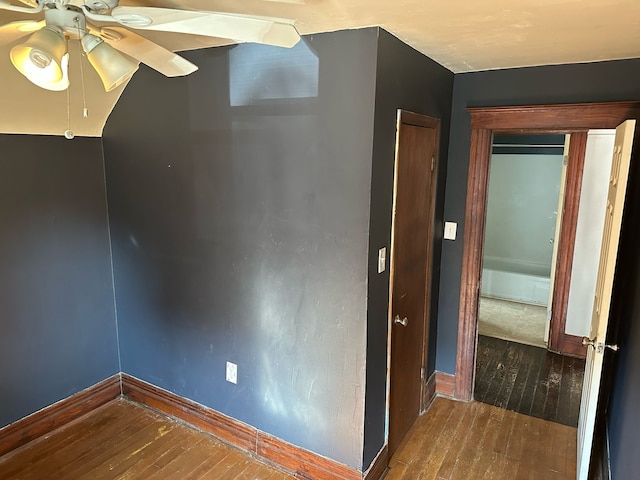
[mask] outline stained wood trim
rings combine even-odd
[[[368,469],[363,476],[363,480],[378,480],[382,479],[388,470],[389,457],[388,446],[389,445],[385,445],[378,454]]]
[[[571,341],[571,336],[565,333],[574,251],[576,232],[587,141],[587,132],[572,132],[569,146],[564,205],[558,249],[552,304],[552,318],[549,342],[549,350],[560,353],[566,353],[586,357],[586,347]]]
[[[483,237],[486,218],[485,214],[488,191],[488,181],[489,171],[486,164],[491,153],[493,133],[490,129],[472,129],[471,138],[471,149],[467,193],[464,233],[462,274],[461,279],[459,315],[459,326],[457,346],[455,388],[453,395],[457,398],[463,400],[470,400],[472,396],[474,374],[475,354],[477,339],[477,321],[478,301],[483,250]]]
[[[362,472],[291,444],[263,432],[257,430],[257,455],[295,473],[298,477],[311,480],[331,479],[342,480],[362,480]]]
[[[422,410],[424,413],[429,406],[435,397],[436,395],[436,370],[430,376],[424,387],[423,392]]]
[[[472,128],[465,217],[457,347],[455,398],[466,400],[472,399],[477,331],[477,311],[481,269],[488,175],[488,164],[493,133],[545,133],[607,128],[613,128],[627,119],[640,117],[640,102],[617,102],[613,103],[534,106],[469,108]]]
[[[563,332],[560,338],[558,346],[558,352],[561,352],[562,354],[581,358],[586,358],[586,347],[582,345],[582,337],[573,335],[567,334]]]
[[[612,102],[605,103],[562,104],[556,105],[522,106],[491,107],[471,108],[467,110],[472,114],[471,127],[489,129],[496,131],[520,129],[532,130],[537,129],[567,133],[572,130],[585,130],[597,128],[615,129],[622,121],[628,118],[638,118],[640,114],[640,104],[636,102]]]
[[[44,435],[68,423],[117,398],[121,395],[121,382],[120,375],[116,374],[82,391],[55,403],[0,429],[0,456]]]
[[[358,470],[286,442],[205,406],[153,385],[127,374],[122,374],[122,392],[125,397],[179,419],[197,428],[248,452],[256,455],[296,474],[297,478],[312,480],[334,479],[339,480],[362,480],[362,473]]]
[[[441,372],[436,372],[436,392],[437,394],[449,397],[454,397],[455,390],[456,384],[456,377],[453,375]]]
[[[426,128],[431,128],[435,130],[435,144],[433,154],[431,176],[429,185],[431,196],[429,200],[429,210],[427,214],[430,220],[429,231],[429,239],[427,243],[425,295],[424,296],[424,320],[422,354],[422,367],[424,372],[427,372],[428,353],[432,307],[433,262],[434,239],[435,229],[435,218],[437,197],[438,161],[440,153],[441,119],[400,110],[400,124],[407,124],[416,125]],[[420,406],[420,411],[424,411],[429,404],[424,402],[427,394],[426,389],[426,384],[423,383],[422,388],[421,399],[423,402]]]
[[[202,405],[134,377],[127,374],[122,374],[122,383],[123,395],[132,400],[182,420],[227,442],[252,453],[256,453],[256,438],[257,432],[255,428],[224,415]]]
[[[399,110],[400,114],[400,123],[415,126],[435,129],[439,131],[440,125],[440,120],[436,118],[404,110]],[[436,145],[436,151],[438,146]]]

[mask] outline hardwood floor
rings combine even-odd
[[[39,480],[45,479],[68,480],[90,479],[95,480],[173,479],[258,480],[295,480],[292,476],[257,460],[241,451],[223,444],[214,438],[148,409],[125,400],[116,400],[65,426],[0,458],[0,479]]]
[[[480,335],[478,339],[474,398],[478,401],[528,415],[576,427],[578,422],[585,361],[581,359],[559,355],[540,348]]]
[[[392,458],[386,480],[466,480],[473,479],[502,480],[548,479],[559,480],[574,480],[576,476],[576,428],[539,419],[478,402],[465,403],[439,397],[435,399],[429,410],[418,419]]]

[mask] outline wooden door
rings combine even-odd
[[[401,112],[398,128],[395,180],[391,276],[391,337],[389,453],[392,454],[420,413],[422,390],[424,382],[423,373],[428,318],[435,181],[435,160],[438,136],[438,120]]]
[[[604,353],[606,349],[606,335],[609,317],[612,290],[622,218],[635,125],[636,120],[628,120],[617,128],[613,156],[605,216],[605,220],[592,317],[590,339],[585,337],[585,343],[589,343],[585,371],[578,429],[577,476],[578,480],[587,480],[591,453]]]

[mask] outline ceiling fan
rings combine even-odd
[[[0,0],[0,9],[33,14],[44,12],[44,21],[29,20],[12,22],[0,27],[0,45],[8,44],[28,35],[27,40],[12,47],[9,55],[15,68],[34,84],[47,90],[60,91],[69,88],[68,69],[69,56],[67,46],[68,40],[78,40],[89,61],[100,77],[106,91],[110,91],[127,81],[137,70],[138,64],[120,53],[121,52],[169,77],[187,75],[197,70],[197,65],[130,30],[152,30],[224,38],[239,42],[254,42],[284,47],[292,47],[301,39],[291,20],[213,12],[138,6],[120,6],[117,0],[19,0],[23,5],[15,5],[6,0]]]

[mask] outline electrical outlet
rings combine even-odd
[[[226,364],[226,381],[235,384],[237,384],[237,364],[232,363],[227,361]]]

